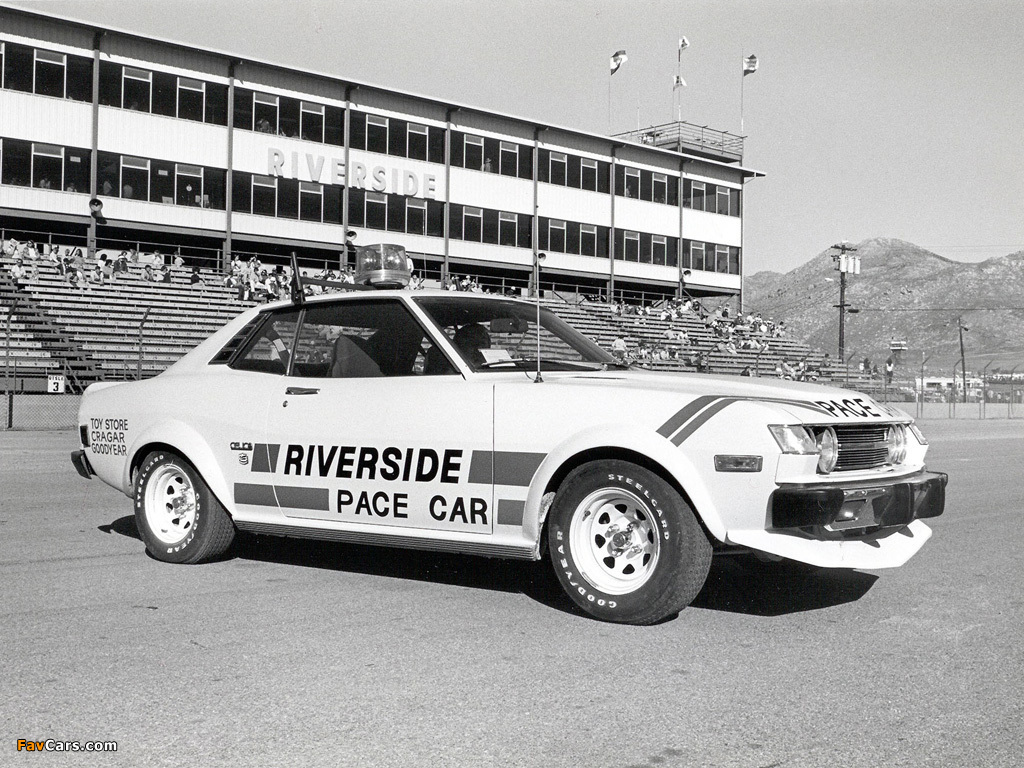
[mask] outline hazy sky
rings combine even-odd
[[[962,262],[1024,250],[1024,75],[1020,54],[1024,32],[1024,3],[1019,0],[847,0],[674,1],[607,0],[277,0],[20,0],[8,3],[311,69],[593,132],[609,132],[609,55],[623,48],[630,59],[611,80],[614,132],[653,124],[674,118],[672,87],[680,35],[691,42],[682,55],[682,120],[739,133],[742,56],[756,53],[761,68],[744,82],[745,165],[768,175],[745,186],[745,271],[791,269],[837,241],[879,236],[905,239]]]

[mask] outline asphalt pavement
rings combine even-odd
[[[1024,763],[1022,596],[1024,421],[925,422],[932,443],[929,467],[950,473],[946,515],[931,522],[935,535],[906,566],[885,572],[829,571],[737,558],[716,559],[707,585],[693,606],[656,627],[601,624],[575,612],[544,565],[269,538],[243,537],[228,560],[200,566],[174,566],[148,558],[136,533],[129,499],[97,481],[76,475],[67,456],[77,446],[74,432],[0,432],[0,765],[189,766],[583,766],[597,768],[728,766],[748,767],[1018,766]],[[18,752],[19,741],[116,741],[114,753]]]

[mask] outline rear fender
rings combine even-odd
[[[122,490],[129,496],[133,496],[132,479],[132,468],[138,466],[144,459],[149,450],[148,446],[167,446],[186,459],[195,467],[218,500],[230,510],[229,502],[232,498],[227,481],[208,442],[195,430],[182,422],[174,420],[165,420],[149,426],[133,443],[129,451],[130,461],[126,462],[122,479]]]

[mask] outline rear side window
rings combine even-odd
[[[293,353],[297,326],[301,309],[293,307],[283,311],[275,312],[244,345],[229,366],[234,369],[282,375],[287,372]]]
[[[257,327],[265,321],[267,317],[265,313],[259,313],[252,318],[211,360],[209,364],[228,364],[238,351],[249,338]]]

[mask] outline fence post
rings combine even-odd
[[[139,334],[138,349],[137,372],[136,380],[141,380],[143,353],[143,329],[149,314],[151,308],[146,308],[139,325],[138,336]]]
[[[18,299],[15,299],[9,307],[6,322],[5,351],[5,387],[7,395],[7,429],[11,429],[13,425],[13,389],[11,385],[11,331],[13,317],[18,304]]]

